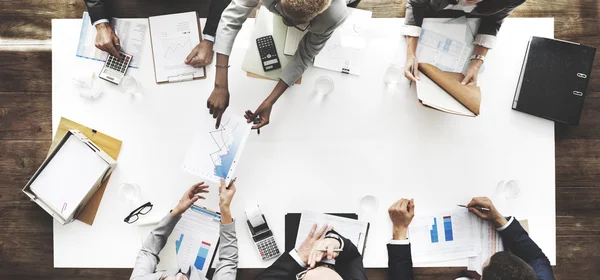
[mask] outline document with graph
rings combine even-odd
[[[219,128],[215,129],[215,120],[208,116],[204,118],[200,126],[198,127],[189,147],[182,166],[183,169],[191,173],[199,176],[209,181],[217,183],[221,178],[225,179],[227,183],[231,180],[250,132],[252,124],[248,124],[245,118],[238,116],[225,113],[222,118]]]
[[[169,238],[169,242],[174,242],[175,246],[175,251],[178,267],[183,268],[195,267],[204,276],[210,268],[216,251],[217,251],[220,232],[220,214],[195,205],[192,205],[187,211],[182,214],[182,218],[177,224]]]
[[[481,245],[480,234],[481,228],[478,223],[478,217],[461,208],[434,214],[417,214],[409,226],[409,232],[413,261],[414,263],[419,264],[469,258],[477,256],[481,249]]]
[[[201,78],[205,78],[205,68],[195,68],[184,63],[185,60],[195,46],[201,42],[200,23],[196,12],[187,12],[183,13],[149,17],[149,26],[152,48],[155,71],[155,78],[157,83],[170,82],[178,82]]]

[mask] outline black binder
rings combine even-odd
[[[298,234],[299,226],[301,218],[301,213],[289,213],[285,215],[285,252],[288,252],[294,249],[296,240]],[[358,214],[348,213],[328,213],[326,214],[342,217],[358,220]]]
[[[569,125],[577,125],[579,121],[596,51],[595,48],[565,41],[532,36],[529,41],[523,64],[512,107],[515,110]]]

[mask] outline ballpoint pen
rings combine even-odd
[[[232,179],[226,188],[227,189],[229,189],[230,188],[232,184],[234,184],[237,179],[237,177],[236,177]]]
[[[490,209],[484,207],[478,206],[469,207],[465,205],[457,205],[457,206],[465,208],[472,208],[476,209],[480,211],[490,211]]]
[[[333,252],[341,252],[344,250],[340,249],[333,249]],[[327,252],[327,249],[317,249],[317,251],[323,252]]]
[[[410,70],[412,75],[413,75],[414,78],[415,61],[415,57],[413,57],[412,60],[412,65]],[[410,80],[409,87],[412,86],[412,80]]]
[[[254,119],[253,124],[255,124],[255,125],[260,123],[260,116],[258,116]],[[257,129],[257,134],[260,135],[260,128]]]

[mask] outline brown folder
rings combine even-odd
[[[61,118],[57,131],[49,151],[49,153],[52,151],[64,136],[68,130],[75,129],[80,131],[105,152],[114,159],[117,160],[122,143],[122,141],[109,136],[97,131],[65,118]],[[79,215],[75,218],[89,225],[93,224],[98,209],[110,177],[102,184],[102,185],[86,205]]]
[[[253,73],[249,72],[245,72],[247,73],[247,77],[256,78],[262,79],[271,80],[270,78]],[[301,84],[302,82],[302,77],[300,77],[296,82],[295,84]]]
[[[433,65],[425,63],[419,63],[418,69],[459,102],[476,115],[480,115],[481,93],[480,88],[477,86],[460,84],[464,78],[464,75],[460,73],[446,72],[441,70]]]

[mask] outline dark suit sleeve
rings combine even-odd
[[[510,250],[514,254],[529,264],[533,268],[537,275],[539,280],[555,280],[554,275],[549,260],[535,242],[531,239],[526,231],[522,227],[518,221],[515,218],[510,225],[504,230],[499,232],[502,238],[505,248]]]
[[[269,267],[256,277],[257,280],[277,280],[284,279],[282,280],[291,279],[295,279],[296,275],[304,269],[291,257],[289,253],[284,253]]]
[[[363,263],[363,259],[356,246],[348,239],[341,237],[344,241],[344,246],[343,250],[336,258],[336,270],[344,280],[366,280],[367,278],[364,268]]]
[[[218,25],[220,21],[222,13],[226,7],[230,4],[231,0],[212,0],[209,7],[209,12],[205,27],[204,26],[203,34],[209,35],[215,37],[216,37],[216,33]]]
[[[478,30],[478,34],[484,34],[496,36],[499,31],[502,24],[505,18],[511,14],[514,9],[525,2],[525,0],[516,0],[503,9],[492,15],[487,16],[482,18],[480,26]]]
[[[412,257],[410,244],[406,245],[397,245],[387,244],[388,254],[388,269],[389,279],[396,280],[410,280],[414,279]]]
[[[430,0],[408,0],[406,6],[405,21],[405,25],[409,25],[421,27],[426,13],[431,9],[430,4]]]
[[[110,12],[111,12],[111,0],[84,0],[85,3],[88,9],[88,12],[92,23],[98,20],[102,19],[106,19],[110,20],[112,16]]]

